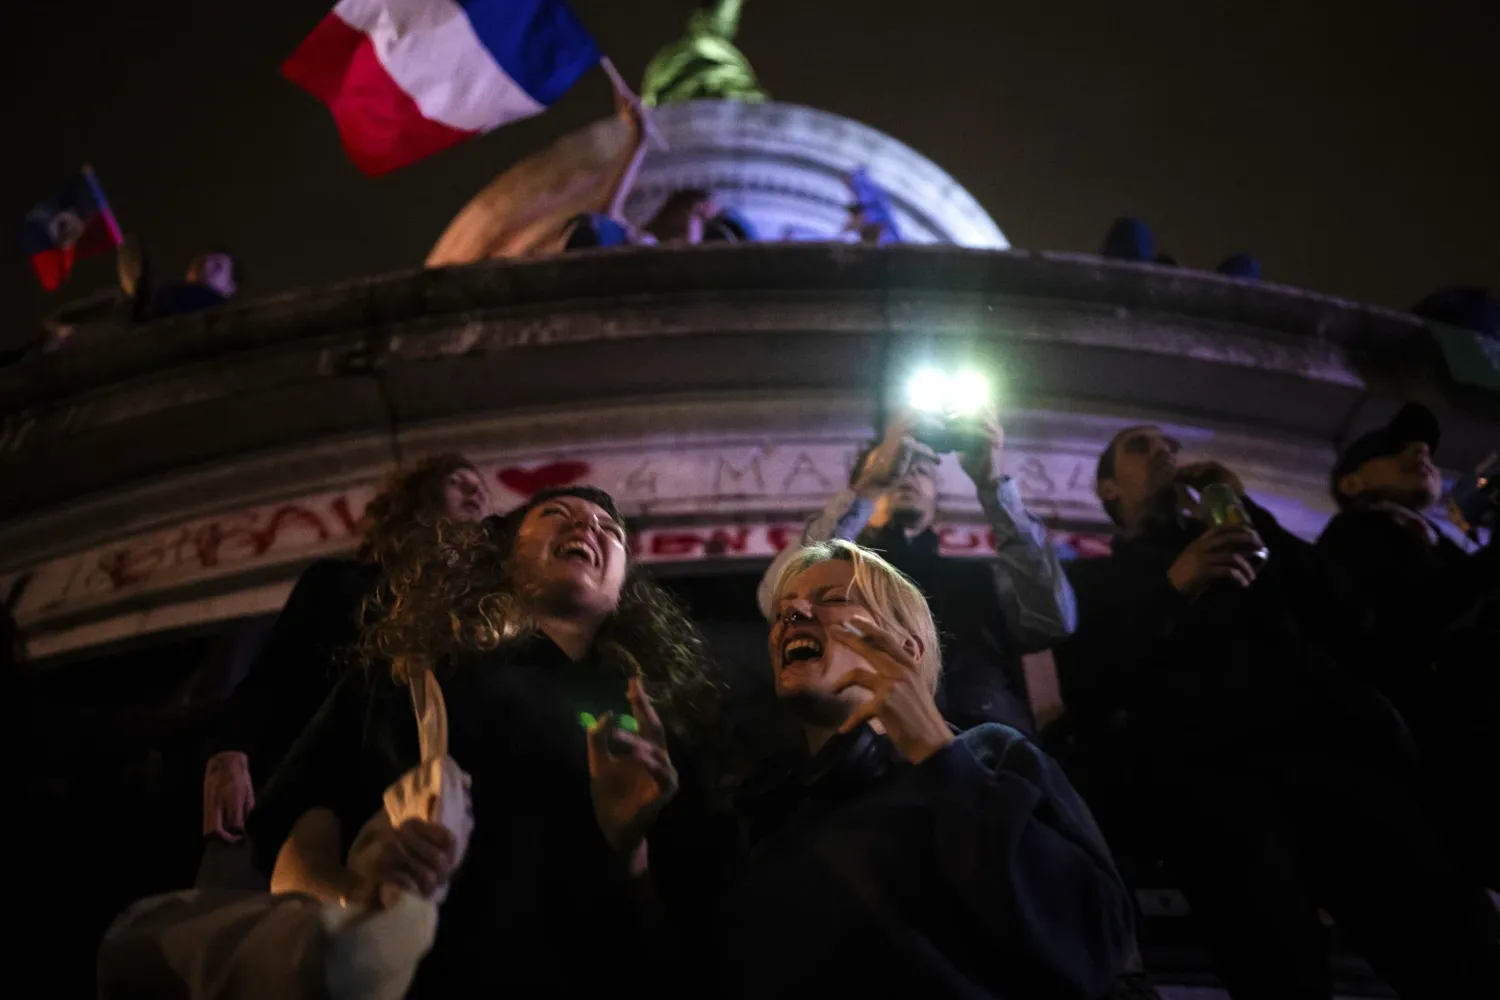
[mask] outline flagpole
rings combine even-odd
[[[114,244],[117,247],[122,244],[123,238],[120,228],[114,216],[91,165],[86,163],[82,167],[82,173],[99,207],[100,213],[104,219],[109,230]]]
[[[656,127],[647,109],[625,81],[608,56],[601,56],[600,65],[609,78],[618,97],[638,120],[643,134],[629,162],[616,183],[615,188],[605,207],[605,214],[619,222],[627,224],[623,214],[624,203],[633,187],[647,152],[647,139],[656,148],[664,150],[669,148],[665,138]]]
[[[652,120],[648,110],[622,77],[609,57],[601,56],[600,64],[616,91],[641,119],[644,132],[658,149],[665,150],[669,148],[667,141]]]

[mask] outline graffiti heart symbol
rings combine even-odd
[[[497,475],[499,482],[511,490],[528,498],[545,489],[575,484],[590,472],[591,467],[588,463],[580,461],[558,461],[532,468],[520,467],[511,467],[500,470]]]

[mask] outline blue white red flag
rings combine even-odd
[[[387,173],[503,125],[540,113],[558,99],[602,57],[594,40],[564,0],[342,0],[282,66],[282,74],[326,104],[332,112],[348,155],[359,169],[371,177]]]
[[[66,279],[77,260],[105,253],[118,246],[122,240],[118,225],[91,170],[84,168],[58,195],[37,205],[26,214],[22,229],[23,246],[42,285],[48,291],[56,290]]]

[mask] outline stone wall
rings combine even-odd
[[[371,487],[397,458],[454,447],[481,459],[503,506],[546,477],[572,473],[615,491],[644,528],[644,554],[671,560],[764,556],[846,476],[849,456],[871,433],[883,372],[893,378],[923,359],[961,357],[989,367],[999,381],[1014,473],[1027,499],[1065,533],[1101,529],[1091,476],[1098,449],[1120,425],[1148,421],[1168,425],[1193,453],[1228,460],[1295,531],[1313,536],[1327,513],[1326,477],[1338,439],[1385,417],[1403,396],[1436,406],[1445,424],[1444,465],[1463,469],[1500,439],[1500,397],[1450,386],[1424,329],[1413,318],[1217,275],[1071,256],[942,248],[766,244],[675,250],[630,250],[392,275],[124,331],[92,331],[65,351],[0,371],[0,590],[27,582],[17,616],[56,649],[271,607],[307,559],[350,546],[352,526]],[[944,511],[957,539],[978,520],[956,467],[946,470]]]

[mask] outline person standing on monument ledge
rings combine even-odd
[[[341,672],[341,653],[358,639],[363,604],[376,593],[382,569],[424,529],[431,529],[440,519],[476,524],[490,513],[490,500],[477,469],[461,454],[435,454],[396,474],[366,508],[367,532],[355,559],[319,559],[303,573],[244,678],[231,697],[210,748],[203,784],[203,835],[208,845],[199,885],[242,881],[245,875],[214,846],[240,843],[257,787],[264,787],[293,743],[331,691]]]
[[[971,480],[995,541],[996,561],[943,558],[936,530],[939,455],[913,435],[917,417],[906,413],[891,423],[884,437],[857,456],[848,487],[834,495],[804,529],[801,545],[837,539],[851,541],[876,551],[914,581],[926,596],[941,631],[945,672],[939,702],[948,720],[963,729],[994,721],[1033,735],[1036,727],[1021,666],[1021,654],[1043,650],[1073,632],[1077,619],[1074,596],[1042,522],[1027,510],[1014,480],[1003,473],[1004,432],[994,412],[987,412],[958,458],[961,467]],[[769,620],[771,589],[795,547],[782,552],[763,576],[758,595],[761,611]]]

